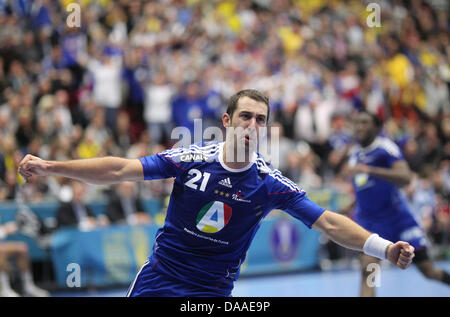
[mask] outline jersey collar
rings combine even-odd
[[[231,168],[226,165],[223,160],[223,150],[225,142],[221,142],[219,145],[219,149],[218,158],[219,162],[224,169],[228,171],[236,173],[245,171],[249,169],[257,159],[257,153],[255,152],[253,152],[252,158],[247,166],[243,167],[244,168],[237,169]]]
[[[362,151],[366,153],[371,151],[378,147],[380,139],[380,138],[378,135],[372,142],[372,143],[365,147],[363,147],[361,146]]]

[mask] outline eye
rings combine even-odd
[[[257,119],[258,123],[263,124],[267,123],[266,122],[266,117],[264,116],[258,116]]]

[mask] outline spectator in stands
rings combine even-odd
[[[29,144],[30,143],[34,133],[34,128],[32,124],[32,116],[31,109],[26,108],[22,108],[19,115],[19,123],[18,128],[15,135],[20,150],[26,153],[26,149]]]
[[[13,120],[11,120],[10,110],[7,104],[3,106],[0,106],[0,138],[5,138],[8,136],[12,135],[15,130],[15,128],[13,125]]]
[[[145,88],[144,117],[152,140],[157,143],[165,143],[165,141],[170,138],[171,131],[173,126],[172,121],[172,107],[171,100],[174,94],[174,87],[168,82],[167,77],[164,72],[164,69],[160,72],[155,73],[150,83]]]
[[[96,227],[98,223],[94,214],[90,207],[86,205],[84,198],[86,188],[86,185],[82,183],[77,181],[73,181],[71,185],[72,193],[72,198],[70,202],[62,203],[61,204],[56,212],[57,228],[72,226],[78,227],[81,230],[90,230]]]
[[[103,108],[97,108],[92,118],[90,123],[85,130],[87,133],[90,132],[94,138],[94,142],[101,148],[105,146],[107,142],[112,136],[111,130],[106,126],[106,113]]]
[[[125,156],[126,152],[131,147],[132,141],[130,134],[131,123],[130,122],[130,117],[128,113],[124,111],[119,111],[116,124],[116,128],[113,132],[114,142],[114,147],[113,152],[117,155]]]
[[[123,96],[122,95],[121,75],[122,65],[122,57],[119,55],[112,55],[105,51],[100,53],[99,59],[93,58],[89,58],[85,65],[92,75],[94,79],[93,96],[98,105],[104,107],[105,111],[106,124],[110,128],[114,128],[118,110],[121,105]]]
[[[145,211],[142,201],[137,194],[135,182],[123,182],[115,186],[116,191],[111,194],[106,210],[106,214],[111,224],[112,223],[125,223],[130,225],[151,224],[151,218],[148,212]]]
[[[174,122],[177,127],[183,126],[188,128],[192,135],[192,140],[183,140],[188,142],[192,142],[193,138],[194,128],[194,120],[202,118],[204,114],[202,110],[204,97],[202,94],[199,83],[193,81],[185,83],[182,91],[177,94],[173,98],[171,106],[172,111],[172,115]]]
[[[16,174],[15,172],[11,170],[7,170],[5,174],[5,181],[0,183],[0,201],[5,200],[14,200],[16,196],[17,187],[17,183]]]
[[[73,123],[71,114],[69,108],[69,96],[67,90],[59,89],[55,94],[55,104],[52,109],[53,121],[54,122],[56,131],[60,134],[70,135],[73,127]]]
[[[0,297],[16,297],[20,296],[11,286],[9,277],[8,266],[8,260],[15,257],[18,268],[23,288],[23,295],[31,297],[47,297],[51,295],[48,292],[36,286],[34,282],[32,273],[28,247],[24,242],[16,241],[7,241],[3,240],[6,236],[16,233],[18,230],[17,226],[15,222],[8,222],[0,226]]]

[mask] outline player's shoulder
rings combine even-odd
[[[380,150],[384,151],[388,154],[395,157],[401,157],[402,155],[400,148],[393,140],[385,136],[378,136],[375,141],[375,145],[378,150]]]
[[[269,187],[273,186],[278,189],[282,192],[303,192],[305,191],[301,188],[294,182],[288,178],[283,175],[280,170],[276,169],[273,165],[264,158],[265,157],[258,152],[256,157],[255,164],[259,174],[263,177],[266,183],[271,184]]]
[[[203,162],[210,161],[218,152],[220,148],[220,142],[214,141],[210,142],[200,141],[202,142],[193,143],[188,146],[175,147],[170,149],[165,150],[159,153],[158,154],[177,162]]]
[[[257,152],[255,161],[256,167],[259,173],[267,174],[271,173],[274,169],[274,168],[269,161],[266,160],[263,155]]]

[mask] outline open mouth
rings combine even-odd
[[[257,139],[253,136],[249,134],[246,134],[244,137],[244,144],[247,146],[254,145],[256,140]]]

